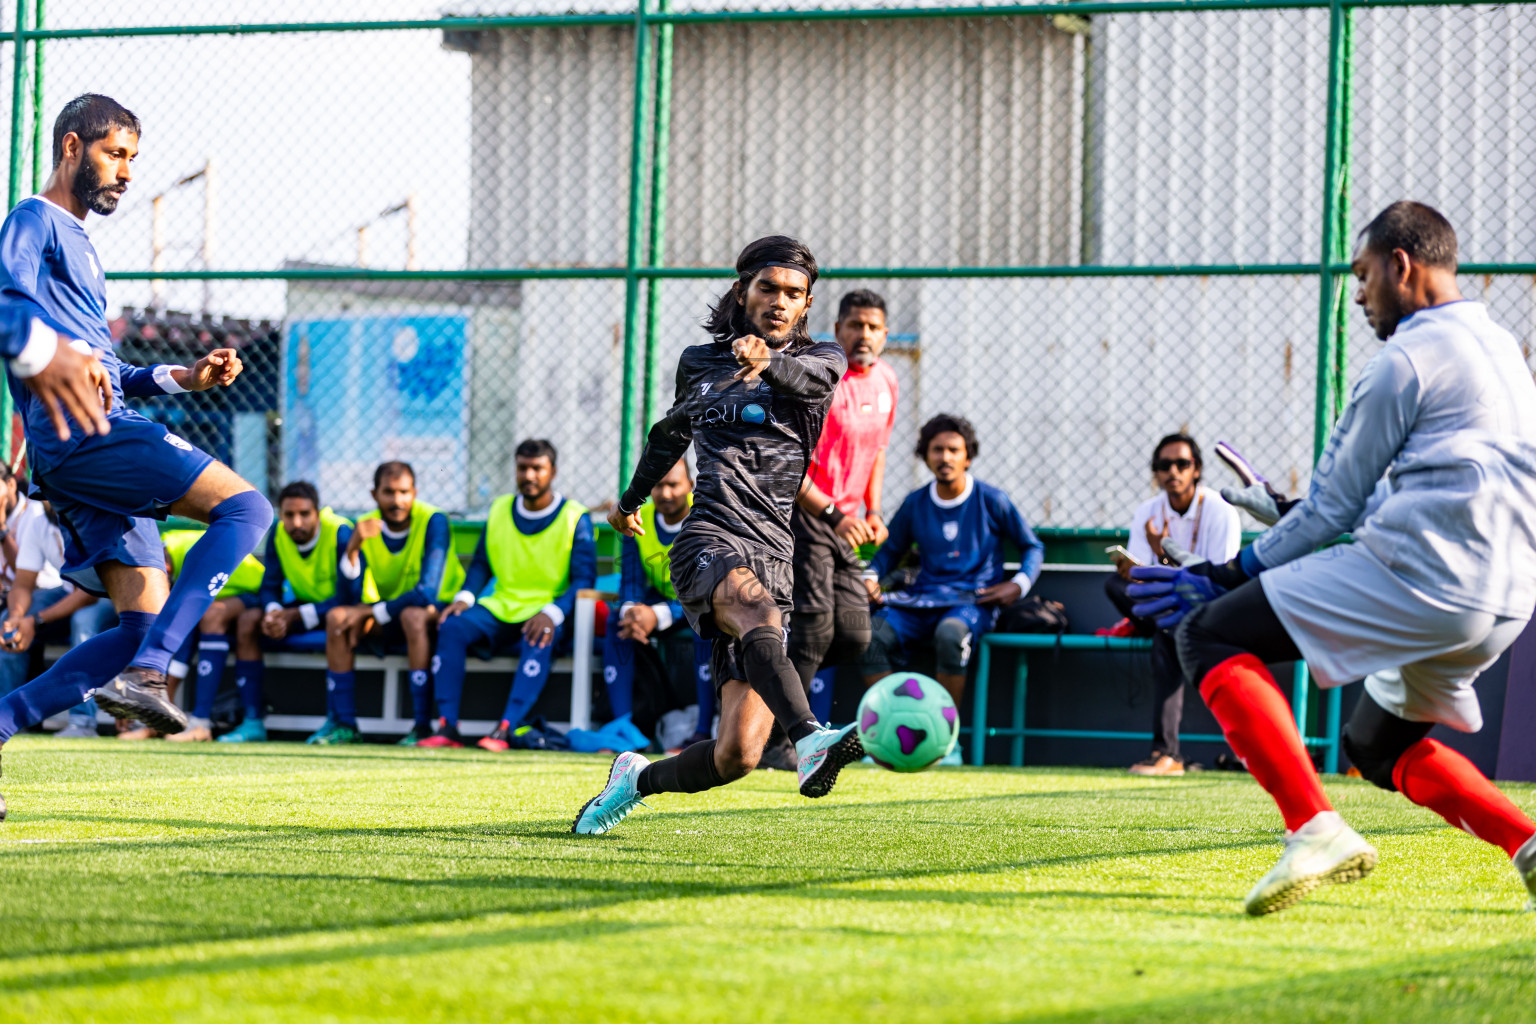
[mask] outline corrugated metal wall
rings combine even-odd
[[[1024,18],[680,27],[676,33],[667,263],[728,265],[743,242],[774,230],[804,236],[826,263],[844,265],[1315,262],[1320,248],[1328,36],[1326,11],[1095,16],[1085,36]],[[939,410],[971,416],[984,439],[977,473],[1008,489],[1035,523],[1094,527],[1122,523],[1147,490],[1149,449],[1159,435],[1184,427],[1208,443],[1222,436],[1250,452],[1272,478],[1300,487],[1310,472],[1318,300],[1313,277],[1309,278],[873,281],[891,299],[892,355],[906,386],[892,458],[887,508],[927,473],[906,456],[920,421]],[[1518,58],[1536,41],[1536,12],[1515,8],[1357,11],[1352,224],[1404,194],[1439,203],[1461,230],[1467,258],[1533,259],[1536,247],[1530,192],[1532,87]],[[621,264],[624,258],[632,36],[627,28],[488,34],[474,63],[475,162],[471,265]],[[507,414],[579,454],[562,468],[567,492],[591,502],[614,491],[622,286],[538,283],[528,286],[517,407]],[[663,381],[682,346],[703,340],[696,324],[725,282],[668,282],[661,303]],[[1530,281],[1509,279],[1470,286],[1494,300],[1494,314],[1526,338],[1536,335]],[[812,328],[827,332],[838,295],[854,282],[824,282]],[[1352,327],[1350,357],[1355,367],[1378,347]]]

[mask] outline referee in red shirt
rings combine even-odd
[[[878,293],[861,289],[842,296],[834,333],[848,360],[848,369],[838,385],[790,522],[795,542],[794,608],[789,639],[789,656],[809,692],[811,710],[823,724],[830,718],[835,665],[859,662],[870,641],[869,602],[856,549],[865,543],[881,544],[888,534],[880,512],[888,443],[895,420],[898,383],[894,371],[879,358],[887,339],[886,302]]]

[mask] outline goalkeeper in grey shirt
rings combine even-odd
[[[811,341],[805,326],[817,272],[816,259],[801,242],[774,235],[750,243],[737,259],[738,280],[713,308],[705,326],[713,341],[686,349],[678,361],[675,405],[652,429],[632,480],[608,520],[625,537],[643,530],[638,512],[654,485],[694,445],[698,471],[693,511],[670,549],[671,578],[694,632],[713,641],[712,674],[721,699],[719,737],[652,764],[639,754],[623,752],[614,760],[606,787],[580,810],[571,830],[585,835],[605,832],[617,825],[648,794],[667,792],[697,792],[732,782],[753,770],[775,719],[796,747],[800,793],[815,798],[830,792],[841,767],[864,754],[854,728],[824,729],[810,711],[805,690],[784,649],[793,589],[791,512],[835,390],[846,369],[846,357],[837,343]]]
[[[1263,664],[1305,658],[1322,688],[1365,679],[1365,689],[1343,733],[1343,748],[1364,777],[1442,815],[1448,822],[1507,851],[1536,904],[1536,825],[1461,754],[1426,736],[1436,723],[1469,733],[1483,726],[1473,682],[1523,631],[1536,605],[1536,386],[1515,337],[1493,323],[1483,305],[1463,299],[1456,284],[1456,236],[1446,218],[1423,204],[1399,201],[1381,213],[1363,230],[1352,268],[1360,283],[1356,300],[1385,346],[1366,366],[1315,469],[1308,496],[1284,507],[1262,482],[1232,497],[1276,524],[1229,563],[1132,569],[1138,614],[1159,616],[1160,626],[1183,620],[1175,637],[1184,674],[1196,682],[1235,751],[1278,804],[1287,827],[1286,852],[1246,899],[1253,915],[1284,909],[1321,883],[1353,881],[1374,868],[1377,852],[1333,812],[1287,705]],[[1316,550],[1350,530],[1355,543]]]

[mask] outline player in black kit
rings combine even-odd
[[[805,326],[818,266],[802,242],[773,235],[748,244],[736,261],[738,280],[713,309],[705,325],[713,341],[685,349],[678,363],[675,404],[652,428],[632,481],[608,519],[626,537],[642,529],[638,512],[656,482],[694,445],[698,472],[693,511],[669,552],[673,585],[694,630],[714,643],[712,669],[722,704],[718,738],[652,764],[639,754],[623,753],[614,760],[606,787],[579,812],[572,831],[591,835],[612,829],[648,794],[668,792],[696,792],[733,782],[753,770],[775,719],[796,746],[800,793],[815,798],[830,792],[841,767],[863,756],[855,728],[826,729],[811,714],[804,688],[784,649],[793,589],[791,511],[837,384],[846,370],[846,357],[838,343],[812,341]]]

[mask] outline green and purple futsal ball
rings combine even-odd
[[[934,679],[918,673],[898,672],[879,681],[867,690],[859,706],[857,723],[859,736],[866,753],[880,766],[896,772],[918,772],[928,768],[948,754],[959,738],[959,716],[954,703],[946,689]]]

